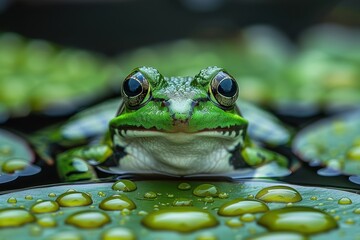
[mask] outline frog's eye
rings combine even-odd
[[[149,83],[145,77],[141,72],[135,72],[126,77],[126,78],[123,83],[122,92],[124,99],[125,103],[130,107],[136,108],[141,106],[141,104],[144,100],[148,94],[150,87],[149,88]]]
[[[227,108],[234,106],[238,96],[238,87],[237,83],[233,77],[232,77],[228,74],[226,72],[220,71],[212,80],[210,85],[210,89],[209,89],[213,97],[222,107]]]

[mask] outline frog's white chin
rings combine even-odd
[[[227,132],[215,131],[205,131],[193,133],[169,133],[154,131],[128,130],[120,133],[117,129],[113,138],[114,144],[123,148],[127,155],[119,160],[120,169],[133,171],[140,170],[154,170],[179,175],[185,175],[197,173],[211,173],[228,172],[234,169],[230,162],[232,156],[232,152],[238,147],[243,145],[242,133],[231,131]]]

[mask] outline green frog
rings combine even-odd
[[[281,166],[287,166],[287,160],[284,156],[263,148],[253,143],[247,134],[248,122],[242,115],[237,102],[240,89],[235,79],[221,67],[208,67],[202,70],[194,77],[165,77],[152,67],[140,67],[133,70],[125,79],[122,84],[122,98],[117,113],[109,122],[109,129],[102,141],[95,144],[76,148],[61,153],[57,158],[58,169],[63,177],[68,180],[75,180],[93,178],[94,174],[91,165],[115,166],[124,171],[137,172],[157,172],[180,176],[196,174],[210,174],[227,173],[246,168],[254,168],[274,161]]]

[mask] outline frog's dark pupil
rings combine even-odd
[[[125,92],[127,96],[131,97],[139,95],[142,91],[142,87],[139,81],[136,80],[132,78],[128,78],[130,79],[125,80],[124,85],[124,92]]]
[[[237,91],[237,86],[235,82],[231,79],[227,78],[227,79],[222,80],[218,86],[218,92],[222,95],[226,97],[231,97],[235,96],[235,95]]]

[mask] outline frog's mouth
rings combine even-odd
[[[131,126],[123,126],[115,130],[117,135],[121,137],[146,137],[174,135],[204,136],[224,138],[243,138],[246,134],[246,128],[242,126],[233,126],[226,128],[210,128],[212,129],[207,128],[196,131],[190,131],[186,129],[181,129],[177,128],[171,131],[165,131],[154,127],[152,128],[137,127]]]

